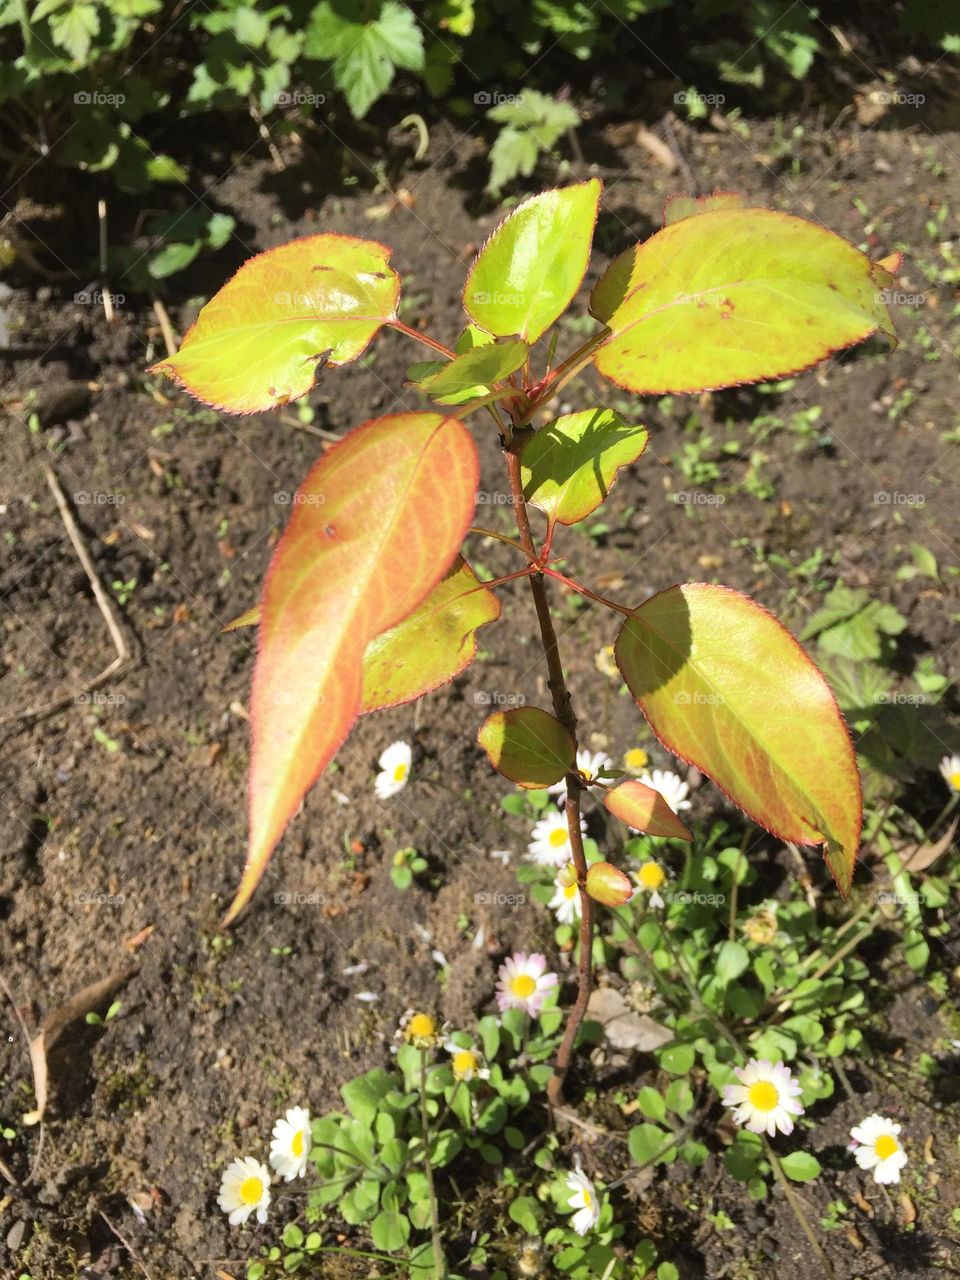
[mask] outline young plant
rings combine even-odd
[[[581,796],[593,787],[613,814],[646,835],[691,839],[664,798],[646,784],[579,767],[577,722],[548,598],[551,578],[619,615],[615,662],[639,707],[662,744],[712,778],[747,815],[787,842],[820,846],[842,895],[851,887],[862,819],[860,784],[851,740],[828,683],[792,635],[765,608],[731,589],[706,583],[670,585],[640,603],[608,600],[557,567],[553,544],[559,530],[584,521],[602,505],[620,469],[637,461],[647,445],[647,430],[600,405],[537,426],[547,405],[588,365],[613,384],[637,395],[672,396],[785,377],[880,332],[895,341],[884,297],[900,259],[875,262],[821,226],[724,195],[668,200],[663,229],[620,254],[599,277],[588,303],[597,330],[557,364],[549,332],[572,303],[587,268],[602,185],[595,179],[527,199],[502,221],[472,263],[462,295],[468,323],[452,349],[398,319],[400,280],[383,245],[334,233],[307,237],[253,257],[205,307],[176,354],[154,365],[209,405],[237,415],[274,408],[308,394],[320,372],[359,359],[381,327],[389,326],[428,346],[438,358],[411,371],[414,382],[440,409],[393,414],[366,422],[325,453],[306,476],[272,560],[259,605],[242,619],[260,625],[253,680],[248,857],[226,924],[247,904],[284,829],[361,714],[413,700],[462,673],[475,654],[477,629],[501,615],[495,587],[521,577],[531,585],[553,709],[526,707],[492,713],[478,737],[494,768],[525,789],[565,783],[564,807],[580,900],[579,990],[556,1057],[547,1097],[557,1106],[591,990],[595,899],[614,910],[629,896],[618,868],[587,866],[581,826]],[[477,449],[464,421],[482,408],[495,421],[516,521],[517,570],[488,584],[478,581],[464,553],[480,479]]]

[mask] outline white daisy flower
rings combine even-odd
[[[641,782],[659,792],[675,814],[691,808],[691,804],[687,797],[689,793],[689,785],[673,771],[655,769],[650,773],[644,772],[640,778]]]
[[[577,1210],[571,1221],[573,1229],[582,1236],[595,1227],[599,1219],[600,1206],[594,1185],[579,1168],[566,1176],[566,1185],[571,1194],[569,1208]]]
[[[305,1175],[311,1144],[310,1111],[301,1107],[287,1109],[284,1117],[277,1120],[273,1128],[269,1157],[271,1167],[288,1182]]]
[[[474,1079],[488,1080],[490,1074],[489,1070],[484,1064],[483,1058],[479,1050],[472,1044],[466,1047],[458,1044],[449,1038],[445,1043],[444,1047],[451,1057],[451,1067],[456,1080],[468,1083]]]
[[[534,825],[526,857],[538,865],[561,867],[572,859],[572,853],[566,816],[562,812],[550,811]],[[581,830],[584,834],[587,826],[581,817]]]
[[[613,768],[613,763],[609,756],[602,752],[593,753],[584,748],[580,748],[577,752],[576,763],[578,772],[592,779],[604,768]],[[548,794],[555,796],[560,807],[565,804],[567,791],[565,777],[561,780],[547,788]]]
[[[270,1203],[270,1173],[267,1167],[253,1157],[235,1158],[228,1166],[223,1175],[217,1200],[218,1206],[227,1214],[230,1225],[235,1226],[245,1223],[251,1214],[255,1213],[259,1224],[267,1222],[267,1209]]]
[[[560,876],[555,881],[555,892],[548,905],[555,914],[558,924],[572,925],[581,918],[581,904],[579,888],[574,871],[573,884],[565,884]]]
[[[943,756],[939,768],[940,772],[949,787],[954,791],[960,792],[960,755]]]
[[[659,891],[664,888],[670,878],[664,866],[657,859],[650,858],[641,863],[633,878],[640,891],[649,894],[649,907],[657,909],[665,908],[665,902]]]
[[[622,766],[625,771],[633,776],[638,777],[645,772],[649,763],[648,753],[641,747],[633,747],[625,752],[622,759]]]
[[[501,1013],[510,1008],[519,1008],[535,1018],[539,1013],[546,994],[559,983],[556,973],[546,971],[546,957],[538,952],[530,955],[517,951],[499,967],[496,997]]]
[[[856,1145],[854,1153],[857,1164],[861,1169],[872,1171],[876,1182],[882,1184],[899,1183],[901,1171],[908,1162],[908,1158],[899,1140],[901,1125],[878,1114],[873,1114],[851,1129],[851,1137]]]
[[[425,1012],[408,1009],[401,1019],[395,1038],[411,1044],[420,1049],[434,1049],[442,1040],[442,1029],[433,1015]]]
[[[788,1136],[794,1129],[793,1117],[803,1115],[804,1109],[798,1100],[801,1088],[783,1062],[772,1064],[767,1060],[751,1059],[745,1067],[734,1069],[741,1084],[724,1086],[723,1105],[732,1108],[734,1122],[755,1133],[765,1133],[772,1137],[778,1130]]]
[[[386,748],[380,756],[378,762],[380,770],[375,780],[375,792],[380,799],[388,799],[403,789],[408,782],[412,759],[412,751],[408,742],[396,741]]]

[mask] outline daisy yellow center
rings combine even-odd
[[[660,864],[654,861],[648,861],[642,865],[639,871],[639,878],[644,887],[649,890],[656,890],[662,887],[666,880],[666,874]]]
[[[757,1110],[765,1112],[773,1110],[779,1104],[779,1094],[775,1085],[768,1081],[758,1081],[750,1086],[748,1092],[748,1099],[751,1106]]]
[[[634,748],[626,752],[624,758],[624,764],[627,769],[632,770],[641,770],[647,765],[648,761],[647,753],[642,748]]]
[[[291,1151],[294,1156],[299,1158],[303,1155],[304,1147],[304,1135],[302,1129],[294,1134],[291,1143]]]
[[[563,887],[563,895],[568,900],[572,900],[578,895],[579,891],[577,883]]]
[[[583,1187],[582,1192],[583,1201],[585,1209],[589,1209],[592,1207],[593,1199],[591,1192],[587,1189]]]
[[[260,1178],[255,1176],[249,1176],[240,1184],[239,1191],[239,1197],[242,1203],[246,1205],[252,1205],[257,1203],[261,1200],[263,1193],[263,1184]]]
[[[429,1015],[421,1013],[417,1013],[411,1019],[408,1025],[408,1032],[411,1037],[416,1038],[428,1038],[434,1035],[436,1029],[434,1019]]]
[[[892,1135],[884,1134],[877,1138],[874,1144],[874,1149],[878,1159],[884,1160],[895,1154],[899,1150],[899,1145],[896,1139]]]
[[[548,838],[549,844],[554,847],[560,847],[567,843],[567,830],[562,827],[558,827],[550,831]]]
[[[405,780],[407,773],[407,766],[404,762],[396,766],[394,770],[394,781],[398,782],[402,782]]]
[[[511,991],[514,996],[523,999],[529,998],[536,991],[536,982],[534,978],[528,974],[522,973],[513,977],[511,981]]]
[[[951,773],[948,778],[950,786],[955,790],[960,791],[960,769]]]
[[[477,1059],[475,1053],[469,1050],[463,1050],[456,1053],[453,1058],[453,1069],[455,1074],[458,1078],[462,1078],[474,1072],[477,1067]]]

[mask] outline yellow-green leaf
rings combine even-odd
[[[792,635],[760,605],[729,589],[704,583],[672,587],[647,600],[625,621],[616,643],[616,659],[629,689],[659,738],[670,750],[708,774],[748,816],[784,840],[805,844],[824,843],[826,860],[842,893],[849,892],[858,848],[862,814],[860,785],[853,748],[830,686]]]
[[[895,341],[890,315],[880,293],[893,278],[851,244],[816,224],[773,210],[720,207],[673,223],[613,261],[591,296],[591,313],[611,330],[594,357],[598,371],[619,385],[640,394],[678,393],[713,389],[785,376],[809,366],[880,331]]]
[[[381,326],[395,318],[401,279],[389,265],[390,250],[376,242],[330,233],[298,239],[250,258],[204,307],[175,354],[156,363],[150,371],[167,373],[189,392],[209,405],[233,413],[252,413],[288,403],[308,393],[324,365],[338,366],[359,358]]]
[[[526,500],[545,512],[550,522],[571,525],[583,519],[603,503],[620,469],[636,460],[646,448],[648,434],[645,428],[624,422],[613,410],[592,409],[563,416],[539,430],[525,445],[522,454],[522,483]]]
[[[440,403],[455,404],[487,394],[495,384],[516,371],[524,364],[529,348],[522,340],[478,346],[442,365],[438,370],[419,380],[418,387]]]
[[[696,198],[683,194],[668,197],[664,204],[663,225],[669,225],[689,217],[719,209],[742,208],[746,206],[746,198],[739,193],[727,192],[718,192]]]
[[[415,612],[395,627],[372,640],[364,652],[362,714],[413,700],[451,680],[468,666],[476,653],[476,632],[479,627],[500,618],[501,607],[497,596],[481,584],[466,561],[460,556],[452,569]]]
[[[479,253],[467,277],[462,302],[471,319],[484,330],[498,336],[518,335],[532,345],[561,314],[575,295],[588,263],[601,189],[599,179],[547,191],[522,202],[497,227]]]
[[[553,785],[575,767],[576,749],[573,738],[554,716],[538,708],[525,707],[492,713],[478,730],[478,741],[496,770],[521,787],[529,789],[538,789]]]

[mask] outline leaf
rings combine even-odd
[[[483,329],[497,336],[517,335],[532,345],[561,314],[575,295],[588,263],[602,185],[597,178],[562,189],[550,189],[519,204],[498,226],[479,252],[470,270],[463,292],[463,305],[473,321]]]
[[[100,31],[100,19],[95,4],[76,3],[50,17],[50,32],[55,43],[64,48],[75,62],[84,62],[89,52],[92,40]]]
[[[412,12],[405,5],[389,0],[375,7],[376,16],[371,20],[365,20],[370,7],[352,0],[325,0],[313,9],[305,37],[304,52],[307,57],[332,60],[335,84],[345,95],[354,118],[362,119],[393,82],[396,67],[419,72],[424,66],[424,45],[422,33]]]
[[[313,387],[318,367],[342,365],[359,358],[381,326],[395,318],[401,279],[388,265],[390,250],[376,242],[331,233],[298,239],[249,259],[201,311],[176,354],[152,365],[151,372],[166,372],[199,400],[231,413],[250,413],[283,405],[306,394]]]
[[[459,556],[453,567],[423,603],[406,619],[368,644],[363,661],[363,687],[361,713],[365,713],[411,701],[451,680],[468,666],[476,652],[476,629],[499,618],[502,609],[496,595],[480,583],[467,563]]]
[[[417,385],[439,403],[459,403],[485,394],[491,390],[492,386],[520,368],[525,362],[529,349],[525,342],[514,341],[478,346],[443,364],[439,370],[420,380]]]
[[[725,940],[719,947],[714,968],[714,976],[719,983],[726,985],[738,978],[750,967],[750,955],[742,944],[733,940]]]
[[[664,204],[663,225],[667,226],[689,217],[719,209],[746,208],[746,199],[742,194],[733,192],[716,192],[711,194],[695,198],[684,194],[675,195],[667,198]]]
[[[471,434],[458,421],[435,414],[399,414],[372,420],[347,435],[312,468],[297,494],[289,524],[275,552],[266,579],[251,700],[250,837],[244,876],[225,922],[232,920],[250,897],[285,826],[346,737],[362,706],[363,655],[368,643],[409,616],[441,581],[455,556],[472,517],[480,468]]]
[[[491,170],[487,190],[496,194],[507,183],[520,174],[527,176],[532,174],[541,153],[550,151],[561,138],[580,124],[580,117],[574,105],[534,90],[526,89],[513,100],[500,103],[486,113],[489,119],[503,125],[490,151]]]
[[[672,587],[650,598],[625,621],[615,645],[617,663],[642,712],[666,747],[707,774],[752,818],[780,838],[800,844],[825,843],[826,860],[842,894],[849,892],[857,853],[862,815],[859,778],[850,738],[829,685],[791,634],[760,605],[731,590],[706,583]]]
[[[795,1151],[781,1158],[781,1168],[789,1179],[799,1182],[808,1182],[818,1177],[821,1171],[820,1162],[810,1153],[803,1151]]]
[[[870,599],[868,592],[862,589],[850,589],[838,584],[826,596],[822,607],[813,614],[801,633],[801,640],[816,636],[819,645],[829,653],[855,660],[880,659],[883,649],[882,635],[895,636],[906,628],[906,619],[891,605]]]
[[[693,837],[658,791],[638,781],[630,780],[604,794],[604,806],[615,816],[635,830],[651,836],[692,841]]]
[[[895,341],[890,314],[879,293],[892,277],[852,245],[818,225],[773,210],[719,208],[677,221],[615,259],[592,291],[590,312],[612,331],[595,356],[596,369],[618,385],[640,394],[678,393],[713,389],[785,376],[809,366],[880,331]]]
[[[644,451],[649,436],[645,428],[624,422],[613,410],[592,409],[563,416],[539,430],[523,447],[521,473],[525,499],[546,513],[550,524],[574,525],[603,504],[621,468],[635,461]]]
[[[575,768],[576,747],[572,736],[553,715],[533,706],[492,713],[478,730],[478,741],[496,770],[521,787],[531,789],[547,787],[557,782],[570,770]]]

